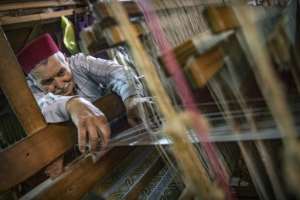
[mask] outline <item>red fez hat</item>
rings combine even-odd
[[[18,54],[17,56],[20,64],[24,72],[27,74],[39,63],[43,60],[46,59],[54,54],[59,51],[59,50],[56,44],[50,35],[50,34],[46,33],[48,34],[44,34],[39,37],[35,39],[24,47]]]

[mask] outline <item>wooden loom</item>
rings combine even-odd
[[[15,186],[36,173],[56,158],[63,154],[67,150],[72,147],[75,141],[74,134],[74,127],[68,124],[50,125],[46,124],[35,103],[29,106],[28,102],[35,102],[30,92],[27,87],[23,76],[11,49],[1,54],[1,87],[27,134],[26,138],[1,152],[0,158],[1,162],[6,164],[0,166],[0,185],[1,191],[5,191]],[[40,199],[79,199],[95,185],[104,174],[114,166],[133,149],[126,147],[121,147],[113,150],[101,160],[95,164],[92,162],[90,157],[81,159],[70,166],[67,172],[50,184],[45,184],[45,188],[37,189],[31,193],[32,197]],[[237,63],[241,58],[246,61],[246,55],[242,55],[241,51],[236,50],[241,48],[238,34],[231,34],[218,40],[213,40],[212,48],[197,51],[198,44],[195,45],[191,40],[174,50],[177,58],[184,69],[188,76],[192,75],[193,83],[196,88],[205,87],[204,89],[200,89],[194,90],[200,95],[206,92],[206,85],[213,77],[217,77],[219,71],[223,68],[225,57],[230,55]],[[231,14],[233,13],[229,8],[223,7],[212,8],[207,9],[207,18],[212,24],[220,22],[223,27],[217,24],[211,26],[215,33],[234,28],[238,28],[239,25]],[[261,176],[268,176],[267,172],[262,168],[263,164],[257,152],[257,146],[252,142],[242,142],[240,145],[242,150],[252,158],[258,159],[254,167]],[[157,160],[154,165],[149,168],[149,172],[125,197],[129,199],[136,197],[138,193],[152,175],[162,166],[161,160]],[[254,183],[260,198],[272,198],[273,193],[267,193],[272,190],[272,186],[268,180],[261,183]],[[119,106],[119,110],[123,110],[122,106],[118,103],[118,99],[113,101],[111,96],[103,99],[99,106],[106,114],[109,119],[113,119],[118,113],[104,110],[107,109],[106,103],[116,102],[115,107]],[[112,28],[109,30],[116,33],[117,37],[105,38],[110,41],[105,48],[118,45],[124,43],[124,39],[120,35],[118,29]],[[10,49],[9,45],[2,30],[0,44],[2,49]],[[199,67],[208,75],[203,77],[198,77],[194,74],[199,72]],[[220,109],[215,106],[207,107],[207,113]],[[135,4],[131,4],[135,9],[131,10],[133,14],[140,14]],[[224,10],[229,18],[222,19],[215,16],[223,16]],[[101,185],[97,185],[96,189],[99,193],[103,192]],[[257,181],[255,175],[250,173],[253,182]],[[28,99],[19,101],[19,94]],[[8,77],[16,77],[13,84]],[[246,84],[253,83],[252,80],[245,80]],[[51,144],[51,152],[45,143]],[[220,149],[226,149],[226,143],[224,146],[220,145]],[[225,150],[224,153],[224,158],[229,158]],[[10,70],[6,70],[5,66],[10,66]],[[99,51],[99,46],[94,47]],[[252,106],[259,106],[256,103]],[[231,44],[232,48],[228,48]],[[31,113],[30,117],[27,113]],[[249,95],[252,95],[251,90]]]

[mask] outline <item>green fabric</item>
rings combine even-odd
[[[63,30],[64,36],[63,38],[63,42],[65,46],[69,51],[71,54],[75,54],[79,52],[79,51],[75,38],[75,34],[74,27],[72,23],[67,17],[63,16],[61,18],[61,26]]]

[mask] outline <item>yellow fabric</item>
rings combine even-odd
[[[63,16],[61,18],[61,26],[63,30],[64,35],[63,40],[63,42],[65,46],[69,51],[71,54],[75,54],[79,52],[75,38],[75,34],[74,27],[72,23],[67,17]]]

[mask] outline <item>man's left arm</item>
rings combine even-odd
[[[86,69],[89,76],[95,81],[100,84],[101,84],[107,88],[109,88],[120,96],[124,102],[125,106],[127,110],[128,120],[131,125],[135,125],[141,121],[138,111],[137,106],[147,101],[143,96],[143,87],[132,70],[116,63],[112,61],[100,59],[101,58],[95,58],[91,56],[85,56],[85,60],[84,65]]]

